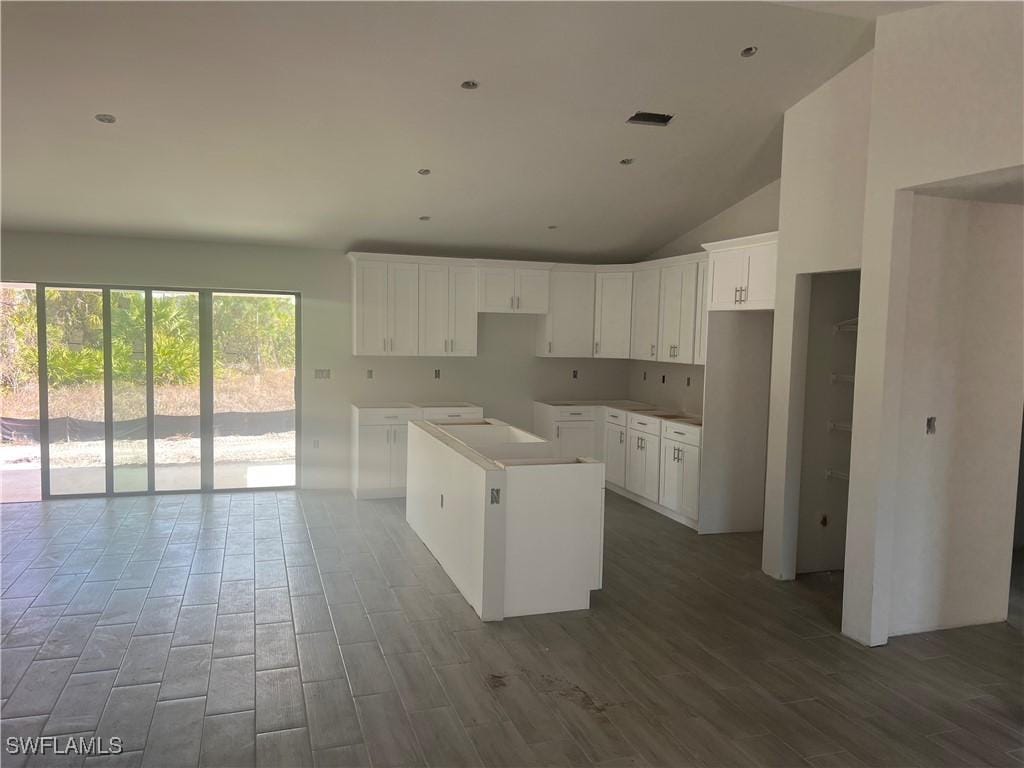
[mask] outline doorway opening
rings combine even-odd
[[[810,296],[808,317],[801,475],[796,564],[797,579],[805,586],[822,596],[821,604],[830,624],[841,626],[842,599],[851,444],[860,280],[859,271],[810,274]]]

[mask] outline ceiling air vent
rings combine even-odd
[[[637,111],[626,122],[633,124],[657,126],[666,126],[673,119],[673,115],[641,111]]]

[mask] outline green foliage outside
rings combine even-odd
[[[215,377],[255,373],[292,367],[295,362],[295,310],[293,297],[218,294],[213,297],[214,325],[213,342]],[[46,289],[47,374],[51,385],[102,383],[104,362],[102,293],[97,290],[52,289]],[[153,291],[153,313],[154,381],[156,385],[197,384],[200,365],[198,329],[200,307],[196,293],[166,293]],[[0,388],[5,392],[36,383],[38,361],[35,290],[5,287],[2,291]],[[146,378],[145,296],[143,291],[111,290],[111,359],[113,374],[118,381],[144,383]]]

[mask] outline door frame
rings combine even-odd
[[[37,282],[35,286],[38,357],[40,464],[41,500],[188,494],[193,493],[231,493],[301,489],[302,427],[301,292],[288,290],[201,288],[71,283]],[[294,329],[295,357],[294,394],[295,412],[295,485],[214,488],[213,421],[213,326],[212,299],[214,294],[249,294],[275,296],[292,296],[295,301]],[[99,493],[52,494],[50,486],[50,445],[45,294],[47,288],[101,290],[102,296],[104,367],[103,378],[104,400],[104,418],[105,492]],[[153,292],[196,293],[199,299],[200,395],[200,488],[157,490],[155,486],[155,416],[152,300]],[[147,490],[117,491],[113,490],[113,429],[111,308],[110,291],[142,291],[145,298],[147,436]]]

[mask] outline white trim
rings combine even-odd
[[[772,243],[776,243],[778,240],[779,231],[775,231],[760,234],[708,243],[704,243],[700,246],[709,253]]]

